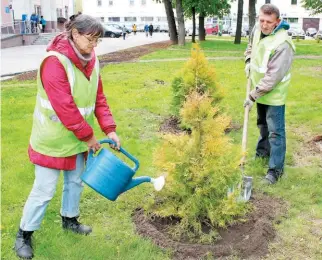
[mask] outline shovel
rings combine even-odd
[[[245,108],[244,115],[243,131],[242,138],[242,156],[240,164],[240,168],[242,173],[243,178],[241,199],[245,201],[247,201],[251,198],[252,184],[253,178],[250,176],[245,176],[245,172],[246,154],[247,144],[248,124],[249,114],[250,108],[248,104]],[[248,78],[246,90],[246,100],[249,96],[249,95],[251,87],[251,80],[252,79]]]
[[[240,163],[240,167],[242,174],[242,183],[238,184],[239,189],[240,187],[241,193],[238,199],[240,201],[247,201],[251,198],[252,184],[253,178],[250,176],[245,176],[245,167],[246,159],[247,139],[248,125],[249,113],[250,109],[248,104],[245,108],[244,115],[243,131],[242,138],[242,157]],[[246,90],[246,100],[249,96],[251,86],[251,82],[250,78],[248,78]],[[228,187],[228,196],[234,192],[234,187],[230,187],[229,189]]]

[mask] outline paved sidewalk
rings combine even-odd
[[[38,69],[40,63],[45,54],[46,46],[44,45],[31,45],[29,46],[24,46],[2,49],[1,52],[1,76],[17,74],[23,72],[34,70]],[[126,40],[123,40],[123,38],[103,38],[103,41],[97,46],[96,51],[97,55],[101,55],[133,47],[151,43],[169,40],[168,33],[154,33],[152,38],[146,37],[144,33],[137,33],[137,35],[130,34],[132,35],[127,36]]]

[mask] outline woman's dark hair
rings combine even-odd
[[[72,30],[76,28],[80,35],[90,35],[94,36],[99,37],[103,36],[104,32],[104,30],[103,26],[100,21],[91,16],[83,14],[77,14],[71,16],[69,22],[65,23],[65,27],[68,37],[72,39]]]

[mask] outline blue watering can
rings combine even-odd
[[[120,152],[127,156],[130,160],[134,162],[135,166],[131,168],[109,150],[104,148],[99,151],[95,157],[92,150],[89,151],[86,168],[81,177],[84,183],[85,183],[97,192],[106,198],[114,202],[120,194],[132,188],[145,182],[149,182],[153,184],[155,189],[158,191],[162,189],[165,183],[165,177],[161,176],[157,178],[153,178],[146,176],[136,178],[132,178],[135,174],[139,167],[139,161],[121,147]],[[117,145],[110,139],[106,139],[99,141],[101,144],[105,143]]]

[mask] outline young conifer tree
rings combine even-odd
[[[154,152],[154,164],[159,171],[166,173],[166,185],[162,191],[153,195],[154,196],[146,206],[147,211],[152,214],[163,217],[174,217],[180,220],[172,229],[173,236],[179,239],[183,237],[193,239],[197,239],[202,242],[210,242],[217,238],[216,227],[223,227],[246,213],[247,209],[245,204],[237,200],[239,193],[238,189],[228,197],[227,192],[228,188],[233,186],[240,181],[242,177],[239,168],[240,148],[233,144],[225,132],[230,123],[230,118],[219,111],[219,107],[214,105],[214,99],[211,94],[214,94],[214,89],[208,88],[206,84],[202,92],[197,84],[193,86],[193,82],[201,82],[215,85],[214,81],[207,81],[201,71],[207,73],[212,70],[207,68],[196,52],[188,64],[193,73],[188,74],[184,82],[190,82],[191,90],[186,97],[180,112],[180,118],[183,124],[191,128],[191,134],[183,133],[178,135],[172,134],[163,135],[163,144]],[[201,225],[209,225],[211,232],[204,233]],[[185,68],[188,72],[186,64]]]
[[[216,81],[216,76],[214,68],[208,64],[208,62],[203,52],[198,44],[193,44],[193,47],[191,51],[191,57],[185,65],[184,67],[173,80],[172,85],[173,94],[172,107],[174,114],[178,116],[181,109],[186,98],[192,91],[196,91],[200,94],[207,92],[212,96],[215,102],[219,101],[223,96],[224,93],[222,88],[220,86]]]

